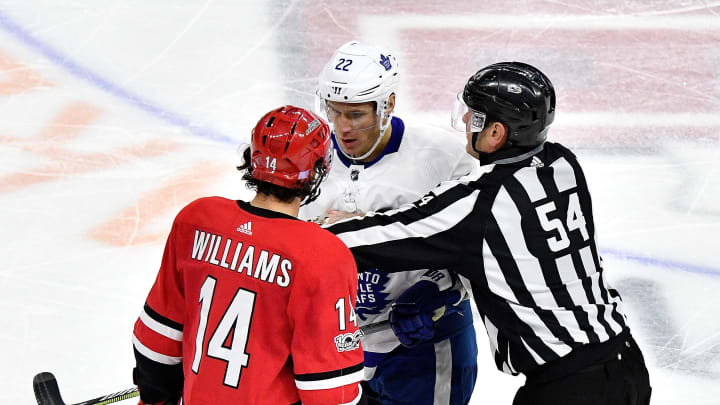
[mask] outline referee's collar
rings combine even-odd
[[[392,117],[391,120],[392,131],[390,137],[390,139],[378,157],[371,161],[366,163],[350,159],[345,156],[340,149],[334,133],[331,134],[331,138],[333,143],[334,149],[337,151],[336,156],[346,167],[350,167],[352,165],[363,165],[366,169],[381,160],[385,155],[396,152],[398,151],[403,137],[405,128],[404,123],[399,117]]]
[[[501,149],[486,156],[486,159],[481,159],[481,164],[513,164],[527,159],[543,150],[545,143],[543,143],[531,149],[513,147]]]

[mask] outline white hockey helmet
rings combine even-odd
[[[354,41],[350,41],[338,48],[320,74],[318,87],[316,93],[316,111],[328,120],[328,101],[347,103],[356,103],[375,102],[380,131],[380,135],[376,143],[366,155],[374,150],[390,123],[392,112],[388,111],[390,95],[397,92],[399,85],[399,68],[397,58],[388,50]],[[357,159],[363,157],[353,157]]]
[[[318,90],[318,95],[325,100],[350,103],[360,103],[372,101],[378,102],[378,113],[387,108],[387,100],[391,93],[396,92],[399,84],[399,72],[397,59],[389,51],[355,41],[349,41],[337,49],[320,75]]]

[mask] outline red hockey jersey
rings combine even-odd
[[[137,363],[135,379],[142,393],[182,393],[184,403],[190,405],[242,403],[251,404],[350,404],[357,402],[360,396],[359,382],[363,374],[363,353],[360,347],[360,333],[353,308],[357,292],[357,275],[353,257],[341,241],[315,224],[301,221],[287,215],[255,207],[245,202],[211,197],[197,200],[185,207],[176,218],[166,245],[161,268],[134,329],[133,341]],[[182,370],[178,382],[169,377],[173,367]]]

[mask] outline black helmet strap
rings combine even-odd
[[[479,154],[481,154],[484,152],[479,151],[476,146],[477,141],[479,137],[480,132],[473,132],[472,135],[472,139],[471,137],[472,144],[471,146],[474,151]]]

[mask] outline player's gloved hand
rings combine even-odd
[[[460,300],[460,292],[454,289],[440,292],[437,284],[427,280],[422,280],[413,285],[400,295],[392,305],[389,317],[391,328],[404,347],[414,347],[433,338],[435,333],[434,326],[435,321],[445,314],[455,312],[455,308],[452,304]]]
[[[178,404],[180,400],[179,399],[171,400],[161,400],[154,402],[146,402],[141,399],[139,399],[138,405],[174,405]]]

